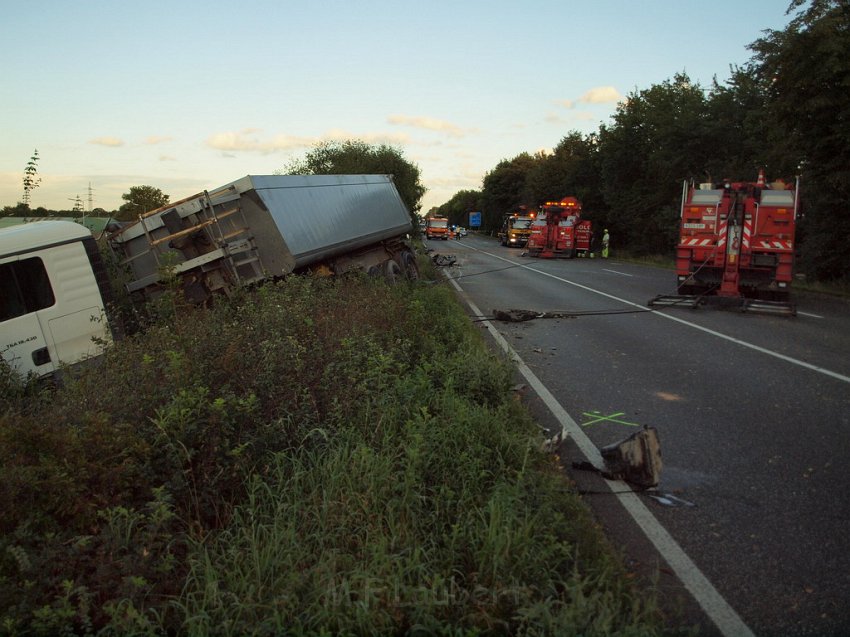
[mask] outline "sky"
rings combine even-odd
[[[175,201],[252,174],[272,174],[303,158],[317,142],[352,139],[394,146],[421,170],[421,182],[428,190],[422,201],[422,212],[447,202],[458,190],[481,189],[483,176],[503,160],[525,153],[548,152],[571,132],[592,133],[608,122],[626,95],[659,84],[682,72],[704,87],[729,79],[731,66],[741,66],[753,57],[747,46],[770,29],[782,30],[793,16],[785,15],[790,0],[421,0],[205,1],[51,0],[0,0],[0,207],[22,202],[24,169],[37,148],[39,185],[31,194],[31,207],[70,210],[79,198],[85,209],[117,210],[132,186],[156,186]]]

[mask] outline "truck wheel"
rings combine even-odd
[[[382,264],[382,272],[385,279],[389,284],[392,284],[403,278],[405,274],[399,264],[394,259],[390,259]]]
[[[401,254],[401,262],[404,274],[408,280],[414,281],[419,279],[418,264],[415,256],[411,251],[406,251]]]

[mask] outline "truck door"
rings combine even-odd
[[[33,372],[40,376],[55,371],[55,364],[49,353],[45,330],[39,315],[40,311],[54,305],[56,300],[43,260],[35,255],[5,259],[0,264],[0,355],[14,370],[24,375]]]

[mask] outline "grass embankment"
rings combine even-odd
[[[148,332],[115,345],[96,367],[69,375],[63,388],[39,394],[27,393],[6,375],[0,407],[0,526],[0,632],[11,634],[445,634],[651,635],[661,630],[653,597],[635,588],[551,457],[539,452],[540,433],[519,402],[510,396],[511,368],[490,354],[447,288],[426,284],[387,286],[375,281],[292,278],[203,310],[168,309]]]

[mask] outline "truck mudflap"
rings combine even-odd
[[[787,301],[773,301],[741,297],[731,297],[696,295],[658,295],[646,303],[650,307],[677,307],[695,309],[704,305],[733,309],[744,312],[779,315],[792,317],[796,316],[796,305]]]

